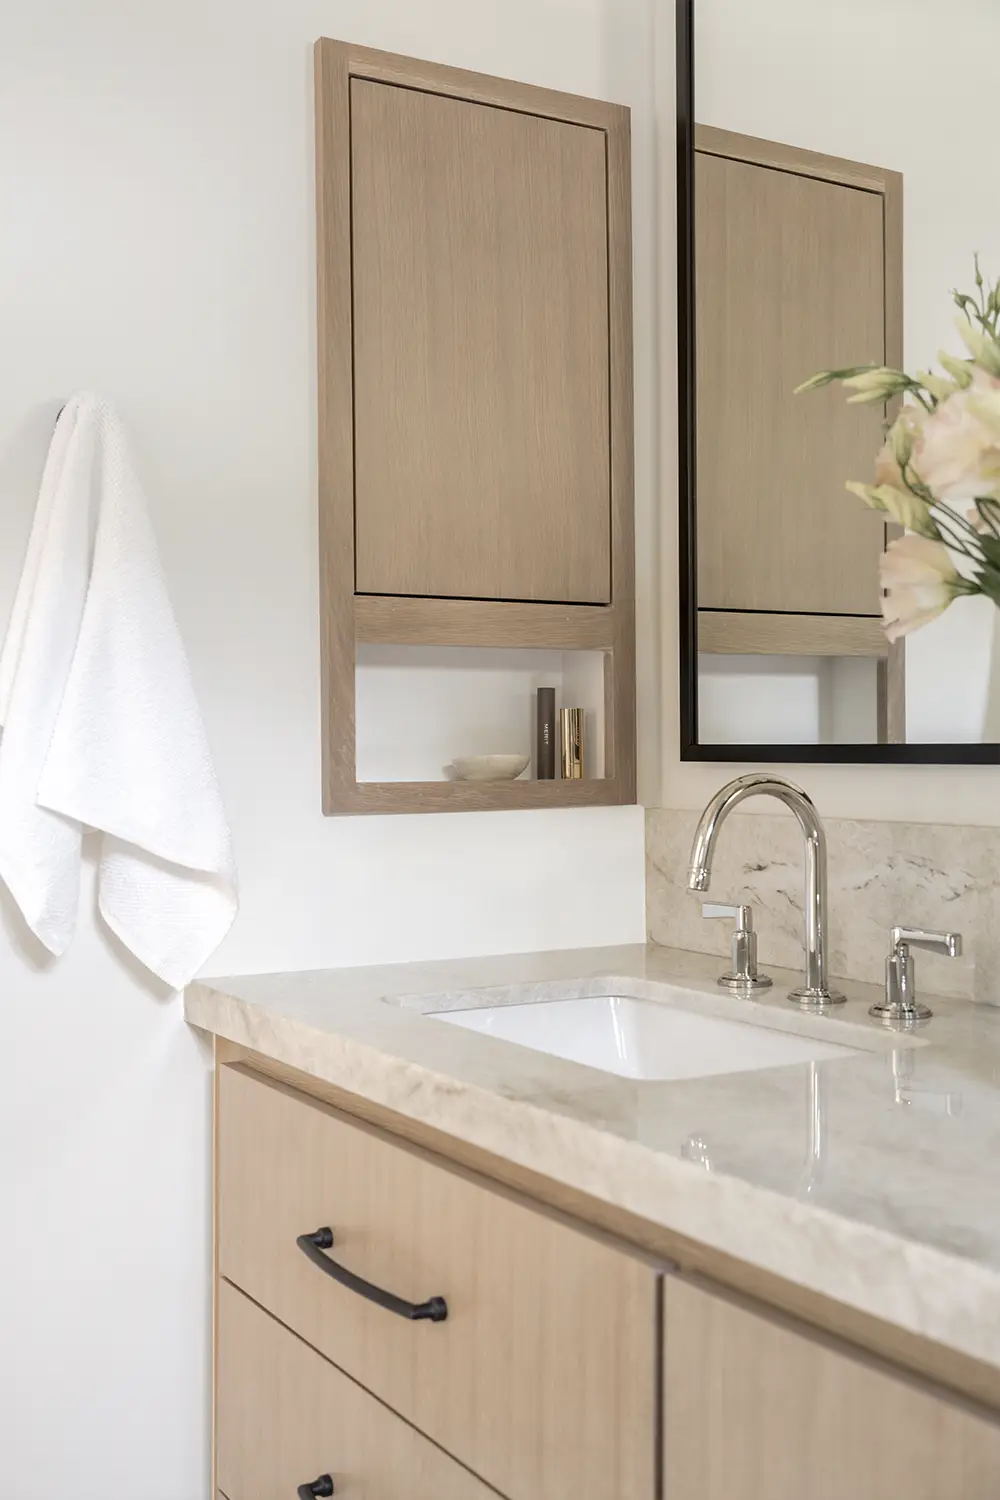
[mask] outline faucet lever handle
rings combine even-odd
[[[942,954],[950,958],[956,958],[962,955],[962,937],[961,933],[928,931],[923,929],[895,926],[889,931],[893,954],[897,954],[902,947],[917,947]]]
[[[726,918],[736,919],[736,932],[753,932],[753,914],[751,905],[735,905],[710,902],[703,902],[701,907],[702,917],[707,919]]]
[[[911,949],[919,948],[956,958],[962,954],[962,934],[952,932],[933,932],[918,928],[895,926],[890,931],[891,950],[886,960],[885,994],[882,1001],[871,1007],[869,1013],[886,1024],[897,1027],[910,1027],[931,1018],[932,1011],[916,999],[915,966]]]
[[[757,961],[757,935],[754,929],[752,907],[746,903],[737,905],[708,902],[702,904],[702,916],[709,919],[720,918],[734,919],[736,924],[732,939],[732,966],[730,971],[720,976],[718,980],[719,985],[745,994],[754,990],[770,987],[772,983],[771,977],[759,972]]]

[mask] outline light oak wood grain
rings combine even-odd
[[[1000,1424],[932,1390],[806,1331],[678,1277],[669,1277],[665,1295],[664,1391],[665,1493],[689,1500],[888,1500],[990,1500],[1000,1492]]]
[[[356,584],[358,591],[393,594],[607,603],[610,598],[610,535],[606,168],[604,131],[355,78],[351,84],[354,335]]]
[[[466,781],[358,783],[343,794],[339,810],[359,814],[462,812],[591,806],[613,806],[634,800],[634,793],[626,793],[619,782],[611,777],[572,781],[559,779],[551,781],[520,780],[488,783]]]
[[[219,1259],[218,1208],[220,1200],[218,1123],[220,1117],[218,1093],[219,1071],[219,1042],[216,1037],[213,1044],[213,1055],[216,1061],[212,1077],[212,1130],[211,1153],[212,1189],[211,1218],[212,1301],[211,1310],[211,1390],[216,1393],[219,1387]],[[218,1401],[213,1399],[211,1415],[210,1446],[210,1471],[213,1487],[218,1484]]]
[[[890,645],[886,657],[879,663],[878,680],[878,721],[880,742],[892,744],[906,743],[905,642],[899,641]]]
[[[408,1420],[513,1500],[583,1495],[653,1500],[655,1488],[657,1270],[645,1260],[560,1222],[339,1116],[331,1109],[228,1065],[220,1078],[220,1272]],[[327,1225],[335,1232],[334,1257],[363,1277],[414,1301],[443,1295],[449,1304],[446,1323],[408,1323],[329,1280],[296,1249],[296,1235]]]
[[[891,183],[901,181],[899,174],[885,169],[784,144],[704,125],[696,125],[694,136],[695,150],[700,153],[749,163],[879,194],[887,193]]]
[[[323,718],[323,804],[326,814],[428,811],[635,802],[635,719],[630,186],[629,114],[626,108],[324,39],[316,46],[320,413],[321,630]],[[355,614],[356,355],[370,357],[373,340],[357,334],[354,301],[365,294],[382,317],[381,297],[392,293],[383,276],[363,294],[353,282],[360,264],[362,281],[372,266],[368,256],[352,256],[349,231],[352,188],[350,100],[353,87],[361,98],[399,104],[467,114],[476,105],[485,125],[499,120],[502,129],[566,142],[567,181],[540,181],[560,152],[531,153],[528,231],[537,238],[546,222],[563,234],[585,202],[604,218],[601,236],[570,234],[565,244],[547,246],[548,264],[560,267],[560,284],[537,318],[553,336],[548,344],[508,316],[498,323],[498,336],[527,340],[536,351],[539,370],[564,346],[553,388],[558,402],[558,381],[605,393],[597,416],[571,414],[572,452],[545,430],[545,452],[538,452],[540,427],[553,427],[545,398],[526,413],[527,428],[499,456],[509,469],[534,452],[540,463],[584,467],[583,456],[597,441],[605,491],[599,512],[604,541],[598,545],[587,521],[587,503],[596,514],[597,472],[588,470],[570,506],[565,486],[533,516],[542,545],[515,549],[514,569],[591,569],[602,585],[588,596],[610,601],[599,645],[606,650],[605,782],[568,797],[553,783],[542,793],[471,794],[457,783],[380,787],[356,785],[354,660]],[[448,644],[494,645],[521,634],[527,615],[497,622],[499,640],[486,639],[485,615],[469,612],[470,641],[451,636],[440,607],[452,600],[412,598],[413,612],[399,617],[404,643],[445,632]],[[448,414],[435,407],[434,420],[451,421],[468,447],[469,390],[443,370],[457,403]],[[462,565],[458,591],[495,598],[514,591],[501,580],[482,587]],[[502,403],[490,411],[477,436],[488,449],[511,416]],[[576,273],[582,259],[591,268],[603,255],[604,275],[596,277],[597,314]],[[447,244],[451,278],[480,276],[485,247],[474,243],[479,269],[454,265],[457,245]],[[405,393],[400,343],[393,338],[386,377]],[[566,341],[551,319],[565,316],[567,266],[574,303]],[[518,275],[538,277],[545,267],[535,253],[519,256]],[[496,248],[500,270],[484,262],[494,281],[512,261],[513,249],[500,239]],[[387,641],[385,613],[376,623],[361,604],[357,619]],[[603,347],[603,374],[587,365],[586,348]],[[386,142],[372,143],[376,176],[386,166]],[[448,568],[459,554],[451,532],[441,553]],[[580,593],[572,583],[540,587],[540,593]],[[461,214],[468,194],[455,194],[446,211]],[[425,130],[428,153],[434,157],[442,142]],[[523,394],[516,383],[508,393],[524,412]],[[522,323],[526,305],[523,286],[515,301]],[[414,303],[403,308],[412,333]],[[479,313],[485,318],[491,298],[481,297]],[[553,620],[538,617],[545,638]],[[395,222],[402,201],[398,194],[391,207]],[[489,510],[480,490],[473,503]],[[372,434],[384,446],[384,426]],[[431,332],[443,337],[440,319]]]
[[[611,649],[618,633],[614,610],[604,607],[443,599],[415,599],[361,595],[355,598],[356,637],[359,642],[379,644],[460,646],[469,647],[556,649]]]
[[[884,361],[884,307],[883,201],[882,195],[748,162],[698,152],[696,164],[699,605],[703,608],[879,614],[878,558],[884,544],[884,523],[843,489],[847,479],[867,479],[881,442],[882,408],[848,406],[839,387],[797,397],[794,388],[818,369]]]
[[[698,611],[699,651],[707,653],[730,654],[789,654],[805,656],[859,656],[885,658],[889,649],[881,619],[855,616],[819,615],[713,611]]]
[[[605,774],[616,779],[623,803],[636,801],[637,771],[635,634],[635,579],[632,276],[630,125],[628,111],[620,111],[607,130],[608,172],[610,390],[611,437],[612,591],[616,630],[615,649],[606,662],[605,747]]]
[[[885,361],[889,367],[900,369],[904,366],[904,180],[900,173],[886,171],[883,195],[885,328]],[[906,743],[905,639],[891,645],[884,669],[880,672],[879,739],[891,744]],[[894,421],[901,407],[902,399],[898,398],[887,407],[887,420]],[[886,543],[904,534],[901,527],[889,524],[886,528]]]
[[[354,589],[354,477],[351,235],[350,231],[350,112],[348,55],[335,44],[318,43],[315,50],[317,242],[318,462],[322,773],[324,812],[331,812],[355,784],[355,646],[352,600]]]
[[[228,1283],[220,1287],[220,1476],[228,1492],[243,1500],[294,1500],[298,1487],[329,1473],[338,1500],[480,1500],[494,1500],[494,1492]]]
[[[513,1191],[546,1210],[588,1226],[665,1262],[670,1262],[781,1311],[821,1331],[831,1332],[871,1353],[989,1407],[1000,1416],[1000,1374],[989,1366],[767,1272],[543,1175],[349,1091],[217,1036],[214,1040],[217,1065],[237,1063],[330,1104],[340,1112],[376,1130],[387,1142],[406,1141],[429,1151],[456,1170],[468,1170],[480,1179]]]
[[[351,42],[322,38],[315,46],[336,58],[346,72],[352,76],[539,116],[544,116],[583,126],[606,130],[615,114],[627,117],[628,109],[601,100],[543,88],[516,80],[466,70],[431,61],[362,46]]]

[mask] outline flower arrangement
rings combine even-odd
[[[938,356],[944,375],[923,371],[914,378],[902,371],[872,365],[820,372],[798,388],[800,393],[838,382],[850,390],[849,403],[872,403],[904,398],[900,412],[887,430],[886,441],[876,461],[874,485],[852,482],[846,488],[905,529],[907,534],[889,543],[881,560],[882,612],[890,643],[934,619],[959,596],[983,594],[1000,608],[1000,282],[988,286],[975,258],[976,296],[953,292],[959,312],[955,322],[970,357]]]

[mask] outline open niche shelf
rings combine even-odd
[[[599,650],[549,650],[484,647],[424,646],[361,643],[357,644],[355,736],[357,792],[382,798],[403,795],[411,802],[415,793],[434,806],[437,798],[466,809],[570,805],[607,799],[605,700],[606,654]],[[557,707],[580,707],[585,713],[583,780],[540,780],[536,758],[536,697],[538,688],[553,688]],[[525,757],[529,764],[516,780],[483,782],[461,781],[454,763],[462,757],[507,753]]]
[[[324,812],[331,814],[479,810],[634,802],[635,756],[629,126],[624,108],[324,40],[317,44],[320,522]],[[585,779],[534,780],[534,767],[514,782],[449,780],[452,756],[534,751],[533,711],[537,686],[555,686],[559,704],[587,710]]]

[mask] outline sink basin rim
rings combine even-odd
[[[614,985],[599,994],[533,997],[517,1003],[465,1006],[425,1012],[430,1018],[536,1052],[555,1057],[637,1082],[665,1082],[837,1060],[863,1055],[863,1048],[817,1036],[800,1028],[767,1025],[760,1016],[705,1014],[703,1010],[641,995],[606,992],[633,989],[634,985]]]

